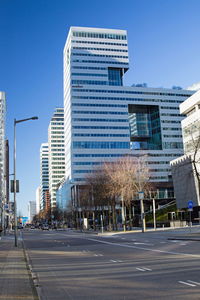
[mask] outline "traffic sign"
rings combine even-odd
[[[191,201],[188,201],[188,209],[193,209],[193,201],[189,200]]]

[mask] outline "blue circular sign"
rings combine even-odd
[[[193,201],[189,200],[191,201],[188,201],[188,209],[192,209],[193,207]]]

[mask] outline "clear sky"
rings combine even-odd
[[[200,81],[200,0],[194,0],[95,0],[0,0],[0,90],[6,92],[7,100],[7,134],[10,144],[10,173],[13,173],[13,118],[22,119],[37,115],[40,120],[17,124],[17,177],[20,181],[20,192],[17,196],[18,208],[23,215],[27,215],[27,202],[35,199],[35,191],[40,182],[39,155],[40,144],[47,141],[47,132],[49,123],[55,107],[63,106],[62,75],[62,53],[67,34],[70,26],[80,26],[119,29],[126,29],[128,34],[130,69],[125,76],[125,85],[130,85],[134,83],[146,83],[151,87],[171,87],[175,85],[186,87]]]

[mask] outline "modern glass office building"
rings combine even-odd
[[[135,86],[131,87],[123,86],[123,77],[129,68],[128,45],[127,31],[123,30],[100,29],[96,28],[70,27],[68,37],[64,49],[64,109],[65,147],[66,167],[65,171],[66,179],[76,185],[84,184],[85,176],[93,171],[94,167],[107,160],[111,161],[123,155],[147,155],[151,174],[151,181],[160,184],[164,187],[172,186],[171,178],[170,161],[183,153],[183,148],[181,128],[181,121],[183,117],[179,113],[179,105],[187,98],[192,95],[192,91],[177,89],[151,88]]]
[[[40,206],[39,210],[44,210],[45,208],[45,194],[49,189],[49,150],[48,143],[42,143],[40,149]]]
[[[62,108],[56,108],[50,122],[48,130],[48,134],[49,156],[49,184],[50,204],[51,208],[55,208],[56,206],[56,191],[57,185],[60,181],[65,175],[65,164],[64,141],[64,109]]]
[[[4,205],[2,204],[7,202],[6,195],[6,183],[5,185],[6,175],[6,151],[5,144],[6,146],[5,133],[6,111],[6,97],[5,92],[1,92],[0,90],[0,209],[0,226],[2,223],[3,213],[2,206]]]

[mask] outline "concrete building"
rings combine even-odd
[[[6,108],[6,97],[5,92],[0,92],[0,226],[4,227],[5,221],[5,206],[3,205],[7,204],[8,199],[5,197],[8,196],[6,192],[7,191],[7,187],[6,182],[7,182],[6,173],[6,153],[5,140],[5,136]]]
[[[129,67],[127,31],[121,30],[75,27],[71,27],[68,36],[64,49],[64,115],[66,168],[65,173],[66,180],[69,184],[78,185],[84,184],[85,176],[89,173],[93,172],[93,168],[105,161],[111,161],[127,154],[131,155],[146,154],[150,165],[151,181],[155,183],[159,189],[167,191],[172,189],[171,171],[169,161],[183,154],[183,148],[181,128],[181,122],[183,118],[179,113],[179,104],[192,95],[192,91],[178,89],[148,88],[144,85],[128,87],[123,85],[123,78]]]
[[[193,206],[200,206],[200,194],[199,196],[200,188],[200,127],[200,90],[183,102],[180,106],[180,113],[186,117],[182,121],[183,140],[184,148],[184,155],[172,161],[171,163],[174,187],[176,198],[178,208],[187,208],[188,204],[188,201],[193,201]]]
[[[48,143],[42,143],[40,149],[40,211],[45,209],[45,194],[49,189],[49,150]]]
[[[31,223],[33,219],[33,218],[36,214],[36,202],[34,201],[29,201],[28,206],[28,217],[29,223]]]
[[[54,113],[51,119],[48,130],[48,134],[49,156],[49,191],[51,207],[53,210],[56,206],[56,190],[58,183],[62,180],[65,175],[65,164],[64,141],[64,109],[62,108],[56,108]]]
[[[36,190],[36,213],[37,215],[40,211],[40,204],[41,194],[40,185]]]

